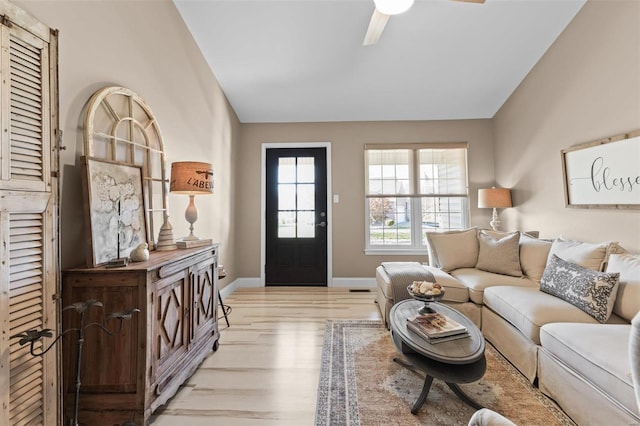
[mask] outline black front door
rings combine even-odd
[[[327,285],[327,165],[325,148],[273,148],[266,151],[266,285]]]

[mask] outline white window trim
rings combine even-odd
[[[364,251],[365,255],[428,255],[428,248],[422,244],[422,231],[421,227],[412,225],[411,232],[412,240],[414,243],[410,246],[370,246],[370,232],[368,203],[369,197],[367,193],[367,187],[369,183],[368,167],[365,171],[365,195],[364,204],[365,227],[365,247]],[[464,142],[455,142],[453,143],[425,143],[403,144],[365,144],[364,148],[365,162],[365,167],[367,167],[366,154],[368,150],[381,149],[408,149],[412,150],[425,149],[451,149],[462,148],[466,150],[465,160],[466,178],[465,186],[466,188],[466,194],[457,194],[461,197],[466,197],[466,201],[464,209],[465,213],[463,227],[469,227],[470,221],[470,198],[469,194],[468,143]],[[380,194],[376,197],[385,198],[391,197],[410,198],[412,201],[412,211],[416,211],[414,204],[418,204],[420,199],[433,196],[429,194],[390,195]],[[410,169],[410,175],[414,174],[418,166],[418,157],[412,154],[414,166]],[[412,186],[415,179],[411,176]],[[450,196],[455,194],[444,195]]]

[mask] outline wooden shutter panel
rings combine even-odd
[[[6,0],[0,0],[0,52],[0,194],[0,322],[2,329],[0,335],[0,425],[51,425],[60,424],[57,356],[59,352],[57,346],[43,357],[30,355],[29,345],[19,346],[19,339],[10,337],[30,330],[48,328],[58,332],[58,318],[54,296],[59,290],[59,268],[57,235],[58,223],[57,219],[58,207],[57,175],[52,175],[52,170],[58,170],[57,151],[52,151],[52,123],[57,125],[57,35],[44,25]],[[36,354],[51,343],[52,339],[46,338],[34,346]]]
[[[43,298],[43,214],[10,214],[9,238],[10,242],[9,256],[10,260],[9,299],[9,320],[10,336],[25,332],[28,330],[45,328]],[[44,397],[43,392],[44,373],[43,358],[30,355],[29,345],[20,346],[17,339],[12,339],[10,347],[10,425],[35,425],[44,423],[43,414]],[[35,347],[37,353],[43,348],[40,341]]]
[[[43,136],[42,121],[43,114],[42,107],[42,65],[41,54],[42,48],[35,47],[11,34],[10,39],[10,51],[11,101],[10,105],[11,123],[10,173],[11,179],[34,180],[43,181],[42,134]]]
[[[1,187],[14,190],[18,189],[42,191],[49,190],[50,176],[50,127],[49,58],[48,43],[19,27],[1,27],[3,49],[0,61],[3,75],[7,75],[11,78],[2,80],[2,112],[1,116],[3,131],[2,138]]]

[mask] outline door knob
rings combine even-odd
[[[322,227],[326,227],[326,225],[327,225],[325,221],[323,221],[319,223],[318,222],[317,226]]]

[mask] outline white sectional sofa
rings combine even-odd
[[[596,244],[561,239],[541,240],[521,233],[500,233],[472,228],[464,231],[427,235],[430,245],[428,267],[416,264],[416,268],[428,270],[446,290],[443,302],[463,312],[481,328],[485,336],[524,376],[557,402],[578,425],[619,425],[640,424],[640,414],[635,399],[629,356],[630,321],[640,310],[640,256],[627,253],[616,244],[611,242]],[[392,287],[406,284],[393,281],[382,264],[376,271],[378,287],[376,300],[386,322],[390,307],[394,302]]]

